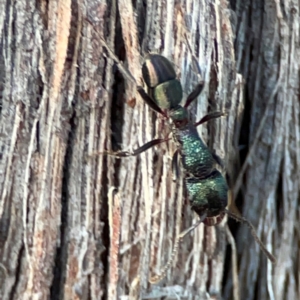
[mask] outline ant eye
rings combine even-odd
[[[174,122],[177,129],[178,128],[185,126],[187,124],[187,120],[178,120]]]

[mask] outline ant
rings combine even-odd
[[[253,225],[246,219],[226,209],[228,202],[228,188],[226,180],[219,170],[215,169],[217,164],[223,168],[222,160],[207,147],[198,134],[196,127],[208,121],[226,115],[222,112],[217,111],[208,114],[199,121],[194,124],[189,120],[187,108],[200,94],[203,88],[204,83],[201,79],[194,89],[188,96],[184,106],[179,105],[183,96],[182,87],[180,81],[176,78],[176,74],[172,64],[168,59],[161,55],[155,54],[149,54],[145,59],[142,69],[143,79],[149,90],[148,94],[141,86],[137,85],[135,80],[131,74],[121,64],[113,53],[102,38],[101,40],[103,45],[114,60],[125,77],[136,84],[138,92],[144,101],[155,111],[168,119],[173,138],[178,148],[173,155],[172,162],[172,168],[178,179],[179,168],[178,164],[180,155],[185,175],[185,184],[191,207],[199,216],[200,220],[179,235],[176,239],[172,254],[168,262],[162,270],[160,275],[157,275],[149,279],[149,283],[156,283],[165,277],[167,271],[171,266],[174,259],[178,251],[179,246],[185,236],[197,227],[202,222],[208,226],[214,226],[220,223],[226,214],[237,221],[246,224],[250,229],[252,235],[266,256],[274,264],[276,261],[275,257],[268,251],[259,238],[256,233]],[[104,154],[120,157],[136,156],[156,145],[172,139],[168,137],[163,139],[155,139],[130,152],[126,151],[110,152],[108,151]]]

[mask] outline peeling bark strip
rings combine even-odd
[[[300,299],[297,257],[299,253],[299,170],[300,163],[299,84],[299,3],[291,0],[244,0],[230,1],[232,11],[226,1],[166,1],[80,0],[22,1],[0,1],[0,295],[1,299],[140,299],[167,298],[211,299]],[[121,75],[99,39],[99,33],[133,75],[140,83],[142,56],[149,51],[162,54],[172,61],[186,96],[198,81],[184,37],[186,35],[202,71],[205,84],[204,91],[190,111],[192,119],[198,120],[209,111],[226,110],[228,115],[198,129],[201,136],[224,160],[231,179],[238,178],[234,193],[238,208],[256,227],[259,235],[279,260],[275,268],[263,261],[247,228],[233,226],[237,247],[225,223],[215,228],[200,227],[191,234],[179,248],[177,262],[160,285],[147,285],[148,275],[157,273],[170,257],[177,234],[197,221],[186,201],[182,181],[173,182],[170,158],[176,148],[172,141],[159,145],[136,158],[116,159],[102,155],[90,157],[92,153],[107,150],[130,149],[156,138],[165,138],[169,129],[165,122],[148,108],[139,97],[133,84]],[[120,191],[110,201],[107,195],[113,185]],[[227,242],[233,247],[230,253],[225,253]]]
[[[121,207],[120,196],[116,192],[114,187],[112,187],[109,192],[108,198],[109,204],[109,217],[110,239],[110,245],[109,262],[110,268],[109,272],[108,295],[108,299],[118,299],[118,295],[119,267],[119,258],[120,230],[122,213],[121,212]]]

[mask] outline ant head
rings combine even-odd
[[[177,106],[177,107],[171,110],[169,114],[169,116],[172,120],[176,127],[177,128],[183,127],[183,126],[187,125],[189,121],[188,120],[188,114],[186,109],[180,106]]]

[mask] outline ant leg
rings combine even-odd
[[[200,125],[213,119],[219,118],[220,117],[226,115],[226,113],[218,111],[214,111],[216,112],[212,112],[206,115],[199,121],[195,123],[194,124],[195,128],[196,127]],[[213,157],[219,166],[223,169],[226,167],[224,167],[224,163],[223,161],[216,153],[212,152],[211,152]]]
[[[146,92],[141,86],[137,86],[137,90],[140,95],[146,104],[150,106],[150,108],[159,113],[165,116],[164,112],[161,109],[153,100]]]
[[[214,112],[212,112],[206,115],[199,121],[195,123],[194,124],[195,128],[196,127],[200,125],[213,119],[219,118],[220,117],[226,115],[224,112],[216,111]],[[216,153],[212,152],[211,152],[213,157],[219,166],[223,169],[226,167],[224,167],[224,163],[223,161]]]
[[[206,115],[200,119],[201,120],[197,122],[193,125],[196,127],[200,125],[213,119],[220,118],[218,117],[224,116],[227,114],[224,112],[218,111],[214,111],[216,112],[212,112]]]
[[[201,70],[198,63],[196,58],[192,50],[187,37],[185,33],[185,37],[187,45],[192,56],[192,60],[193,66],[197,71],[200,78],[198,85],[194,88],[194,89],[188,96],[184,107],[186,108],[198,97],[202,90],[204,86],[204,80],[202,79]],[[201,119],[201,120],[194,124],[195,127],[208,121],[212,119],[218,118],[225,115],[225,113],[223,112],[217,111],[208,114]]]
[[[238,222],[240,222],[246,225],[250,229],[251,233],[254,238],[256,242],[260,247],[261,249],[270,261],[274,264],[276,263],[276,259],[266,248],[262,242],[257,235],[254,227],[250,221],[249,221],[245,218],[241,216],[236,215],[236,214],[229,211],[230,210],[224,209],[225,213],[230,217],[234,219]]]
[[[199,96],[204,86],[204,82],[202,81],[201,80],[194,89],[188,96],[186,102],[184,106],[186,108]]]
[[[225,168],[223,160],[215,153],[213,152],[211,152],[212,155],[217,164],[224,170]]]
[[[117,157],[118,158],[134,156],[136,156],[155,146],[156,145],[160,144],[169,140],[170,140],[170,138],[167,138],[163,139],[155,139],[151,141],[146,143],[140,147],[130,152],[131,151],[120,151],[114,152],[108,151],[97,153],[92,154],[92,156],[103,154]]]
[[[160,281],[165,277],[167,272],[170,268],[171,267],[174,260],[177,255],[179,246],[181,244],[184,237],[196,228],[204,221],[207,216],[207,213],[204,213],[203,217],[202,215],[199,221],[194,224],[189,228],[178,235],[175,242],[171,256],[169,260],[162,270],[161,273],[161,274],[153,276],[154,277],[149,278],[149,282],[152,284],[158,283]]]
[[[173,181],[176,181],[179,177],[179,167],[178,163],[179,157],[178,158],[179,153],[179,149],[177,149],[174,153],[172,159],[172,173],[174,174]]]

